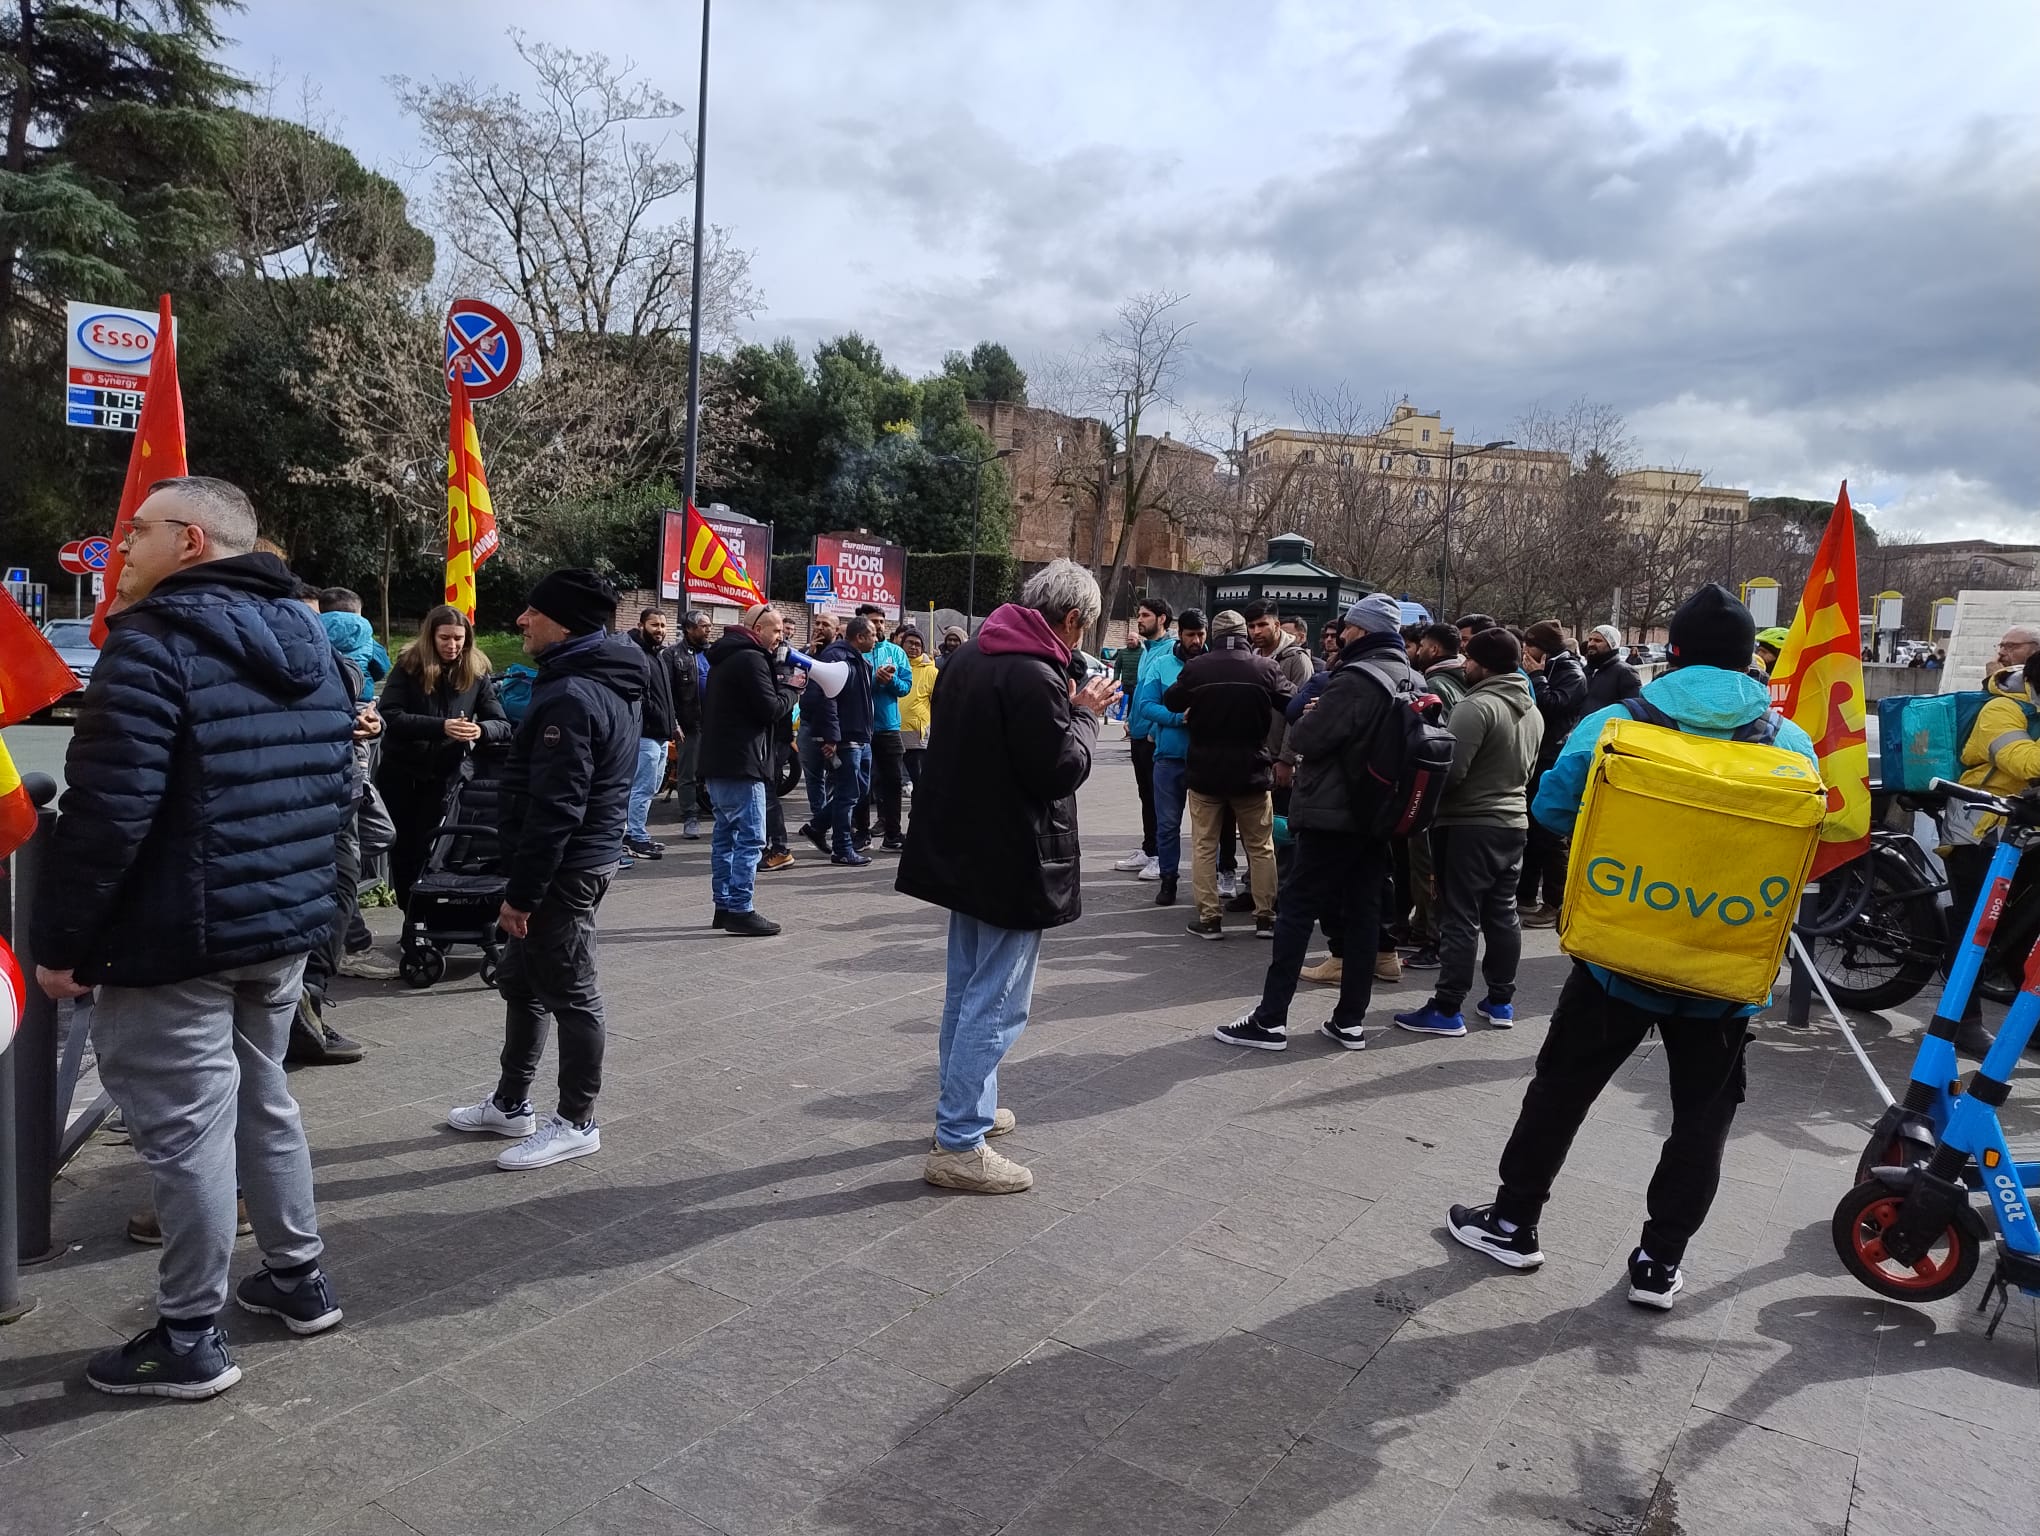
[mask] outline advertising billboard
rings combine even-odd
[[[691,530],[685,512],[671,509],[663,515],[660,594],[665,598],[690,603],[742,608],[769,596],[769,579],[772,550],[772,525],[738,520],[713,511],[695,513]]]
[[[881,607],[889,621],[897,624],[904,616],[905,548],[854,532],[818,535],[812,564],[832,569],[832,596],[816,606],[837,614],[852,614],[858,606],[869,604]]]

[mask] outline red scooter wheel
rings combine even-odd
[[[1952,1221],[1915,1264],[1908,1265],[1891,1256],[1884,1247],[1884,1235],[1896,1221],[1904,1197],[1885,1183],[1874,1180],[1857,1185],[1842,1198],[1834,1213],[1830,1231],[1839,1257],[1851,1274],[1875,1293],[1898,1301],[1925,1302],[1960,1294],[1973,1276],[1980,1259],[1980,1244],[1960,1223]]]

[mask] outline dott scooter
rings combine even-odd
[[[2040,839],[2040,803],[2026,797],[2010,799],[1938,779],[1934,791],[2005,818],[1984,886],[1927,1035],[1921,1042],[1904,1099],[1889,1105],[1875,1127],[1858,1169],[1858,1181],[1835,1209],[1831,1230],[1838,1254],[1853,1275],[1878,1294],[1901,1301],[1930,1301],[1959,1293],[1972,1278],[1991,1230],[1971,1203],[1972,1193],[1983,1192],[1997,1220],[1997,1266],[1981,1307],[1998,1302],[1987,1332],[1993,1335],[2008,1303],[2011,1286],[2040,1297],[2040,1239],[2029,1191],[2040,1187],[2040,1164],[2013,1158],[1997,1112],[2009,1095],[2009,1078],[2040,1021],[2040,942],[2028,956],[2021,989],[1994,1043],[1963,1091],[1953,1041],[2023,853]]]

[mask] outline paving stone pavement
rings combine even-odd
[[[662,807],[669,856],[621,876],[602,912],[602,966],[611,1022],[600,1156],[520,1176],[495,1171],[494,1151],[442,1128],[444,1111],[492,1085],[502,1012],[465,958],[430,992],[349,984],[338,1022],[372,1046],[362,1065],[295,1074],[314,1148],[323,1221],[347,1323],[308,1342],[242,1313],[226,1319],[245,1380],[210,1404],[112,1401],[83,1386],[84,1359],[146,1324],[154,1256],[120,1235],[145,1183],[125,1146],[90,1147],[58,1188],[60,1259],[28,1275],[39,1310],[0,1334],[0,1534],[759,1536],[980,1536],[1569,1532],[1621,1536],[2017,1530],[2040,1437],[2040,1347],[2027,1301],[1986,1341],[1969,1295],[1927,1308],[1881,1303],[1840,1272],[1827,1232],[1875,1101],[1833,1029],[1760,1024],[1717,1210],[1687,1259],[1690,1289],[1665,1316],[1627,1305],[1622,1273],[1667,1115],[1661,1058],[1647,1050],[1614,1082],[1581,1135],[1543,1226],[1544,1269],[1510,1275],[1450,1243],[1440,1224],[1449,1200],[1484,1198],[1565,967],[1548,932],[1530,937],[1519,1028],[1442,1041],[1382,1032],[1359,1054],[1301,1037],[1285,1055],[1228,1050],[1208,1035],[1254,996],[1269,951],[1244,929],[1204,944],[1112,864],[1138,826],[1125,748],[1114,731],[1083,799],[1087,917],[1047,939],[1033,1019],[1001,1081],[1021,1125],[1005,1147],[1036,1170],[1031,1193],[987,1200],[925,1187],[944,919],[891,891],[890,859],[856,872],[817,861],[760,879],[760,907],[788,924],[781,939],[737,941],[708,930],[707,842],[685,843]],[[1886,1074],[1902,1076],[1924,1009],[1866,1022]],[[1376,1017],[1422,998],[1423,977],[1377,995]],[[1301,1034],[1328,999],[1306,987],[1294,1016]],[[2011,1108],[2027,1138],[2040,1128],[2028,1091]]]

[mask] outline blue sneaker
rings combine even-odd
[[[321,1270],[315,1270],[287,1291],[266,1266],[245,1277],[234,1293],[237,1304],[248,1312],[280,1318],[292,1333],[304,1336],[322,1332],[341,1322],[343,1314],[330,1281]]]
[[[1476,1005],[1478,1012],[1497,1028],[1513,1028],[1514,1016],[1512,1003],[1484,999]]]
[[[1427,1002],[1425,1006],[1415,1011],[1393,1015],[1398,1028],[1418,1034],[1448,1037],[1463,1037],[1467,1032],[1462,1014],[1457,1013],[1445,1014]]]

